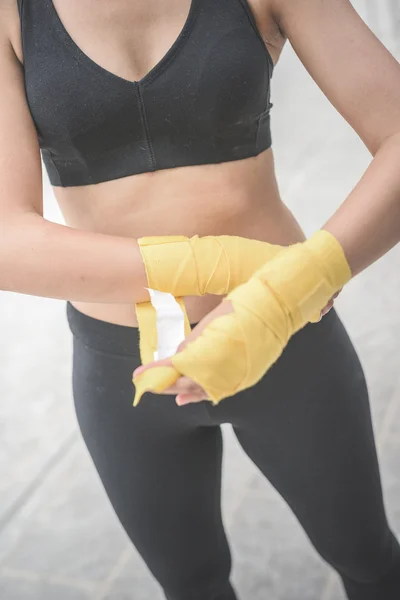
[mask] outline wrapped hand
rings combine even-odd
[[[330,300],[351,278],[351,272],[339,242],[327,231],[319,231],[307,242],[294,245],[279,253],[251,276],[248,282],[238,286],[227,297],[233,308],[232,312],[211,320],[195,340],[185,345],[184,349],[171,358],[171,366],[154,367],[141,373],[133,379],[137,389],[135,404],[146,390],[161,392],[169,388],[182,376],[188,377],[204,389],[209,399],[215,403],[255,384],[278,358],[292,335],[321,312]]]

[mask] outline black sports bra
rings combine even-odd
[[[65,187],[93,184],[141,173],[177,167],[226,162],[255,156],[271,146],[270,121],[270,81],[273,69],[272,60],[258,31],[247,0],[192,0],[189,15],[179,36],[160,62],[139,81],[130,81],[113,74],[93,61],[77,46],[64,27],[51,0],[18,0],[20,10],[26,91],[28,103],[38,134],[43,159],[52,185]]]

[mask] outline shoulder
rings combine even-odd
[[[283,35],[287,36],[288,34],[286,30],[287,24],[295,19],[299,20],[304,19],[315,21],[326,16],[338,15],[339,17],[355,11],[350,0],[259,0],[269,3],[271,12]]]
[[[400,65],[364,22],[350,0],[269,0],[273,3],[275,17],[302,63],[328,99],[364,142],[373,155],[386,139],[400,131]]]

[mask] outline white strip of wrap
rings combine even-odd
[[[159,360],[170,357],[175,354],[180,344],[185,338],[185,332],[184,315],[179,305],[173,295],[148,288],[152,304],[156,312],[156,321],[158,341],[158,346],[157,350],[154,354],[154,360]]]

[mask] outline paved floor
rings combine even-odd
[[[0,297],[0,440],[0,599],[6,600],[157,600],[161,598],[159,590],[126,538],[109,505],[78,434],[72,410],[70,378],[71,342],[65,321],[63,303],[2,293]],[[224,515],[234,555],[234,580],[243,600],[343,600],[343,595],[333,574],[318,557],[285,504],[238,448],[229,429],[225,429]],[[356,182],[368,163],[369,156],[356,136],[335,112],[310,79],[291,51],[287,48],[274,77],[274,143],[281,193],[309,233],[317,228],[335,209]],[[387,507],[394,528],[400,534],[400,327],[398,296],[400,292],[400,247],[350,284],[338,303],[339,311],[353,338],[365,367],[369,384]],[[374,29],[400,58],[393,36],[393,25],[385,9],[390,2],[375,3],[357,0],[355,5],[371,22]],[[46,184],[46,216],[51,219],[60,219]]]

